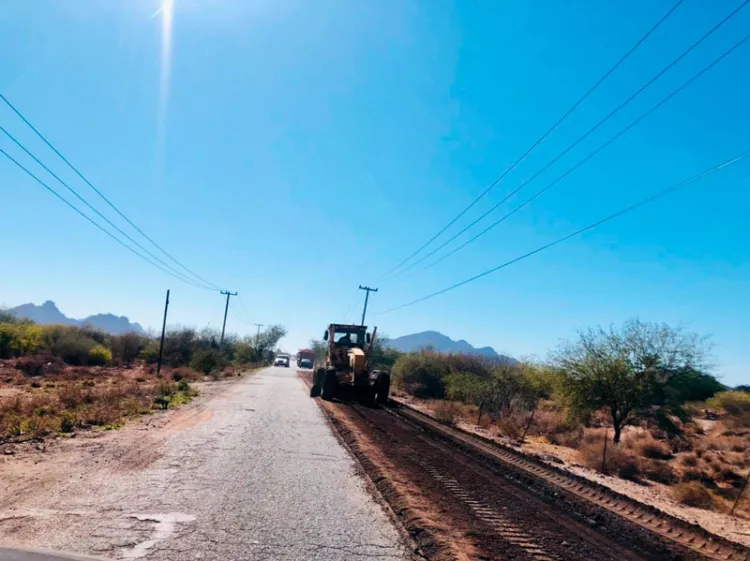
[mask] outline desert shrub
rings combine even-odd
[[[185,392],[191,391],[190,390],[190,386],[187,380],[183,379],[182,379],[178,381],[177,387],[178,391]]]
[[[750,413],[750,394],[739,391],[728,391],[719,393],[706,402],[711,408],[722,409],[731,415],[741,415]]]
[[[550,443],[560,446],[563,446],[575,449],[579,447],[583,436],[583,427],[578,427],[565,432],[556,432],[546,435],[546,436]]]
[[[606,473],[630,480],[638,480],[641,474],[638,460],[624,445],[615,445],[610,436],[608,440],[605,468]],[[598,471],[602,472],[603,456],[603,433],[594,431],[585,433],[578,447],[579,456],[585,465]]]
[[[111,343],[112,353],[115,359],[120,363],[129,367],[150,342],[148,338],[135,332],[131,332],[112,337]]]
[[[45,357],[40,355],[34,355],[30,356],[25,356],[18,359],[15,364],[15,368],[21,371],[27,376],[40,376],[44,374],[47,361]]]
[[[150,340],[139,353],[139,357],[145,361],[146,363],[153,364],[158,361],[159,351],[159,343],[156,341]]]
[[[744,481],[744,476],[728,466],[722,466],[716,473],[715,477],[717,481],[728,484],[736,488],[742,488]]]
[[[516,440],[522,436],[524,428],[524,424],[514,417],[500,417],[495,423],[499,433],[511,439]]]
[[[214,371],[220,369],[223,364],[224,359],[220,352],[216,349],[209,349],[196,352],[191,363],[191,367],[200,372],[206,375],[210,374]]]
[[[422,352],[403,355],[397,360],[393,367],[392,376],[395,385],[408,393],[418,397],[428,399],[433,398],[442,399],[445,395],[445,378],[450,372],[448,364],[440,354],[432,351],[422,351]]]
[[[171,376],[173,381],[178,382],[183,379],[192,382],[201,380],[203,374],[191,368],[185,367],[179,367],[181,368],[176,368],[171,371]]]
[[[652,438],[644,438],[636,441],[633,446],[634,451],[640,456],[651,459],[660,460],[666,460],[672,458],[672,453],[669,447],[665,443],[655,440]]]
[[[112,352],[101,344],[97,344],[92,347],[88,352],[88,364],[93,365],[104,365],[109,364],[112,360]]]
[[[694,454],[688,454],[681,456],[680,460],[683,465],[690,467],[694,467],[698,465],[699,461],[698,457]]]
[[[676,484],[672,489],[672,495],[678,502],[684,505],[694,507],[710,510],[714,508],[715,504],[714,499],[710,492],[702,485],[694,480],[689,482]]]
[[[63,433],[69,433],[73,431],[76,425],[77,420],[75,414],[69,411],[64,411],[60,417],[60,425],[59,430]]]
[[[448,425],[453,426],[457,423],[458,417],[457,411],[453,408],[446,404],[440,404],[435,408],[434,412],[434,416],[436,420],[444,424]]]
[[[677,477],[674,470],[672,468],[667,462],[659,460],[651,460],[647,459],[641,461],[639,467],[643,476],[650,480],[669,485],[677,482]]]

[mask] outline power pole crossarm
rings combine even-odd
[[[229,301],[230,297],[238,295],[238,293],[229,291],[222,291],[219,293],[226,296],[226,301],[224,317],[221,335],[220,342],[220,347],[223,343],[223,339],[224,339],[226,323],[228,311]]]
[[[367,308],[369,297],[369,292],[377,292],[379,288],[372,288],[365,286],[359,285],[359,289],[366,291],[366,295],[364,305],[362,316],[361,325],[364,326],[365,324],[365,320]]]

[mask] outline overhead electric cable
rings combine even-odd
[[[475,281],[557,245],[621,216],[648,204],[719,170],[744,160],[750,156],[750,150],[741,155],[723,162],[670,187],[666,188],[647,197],[606,217],[584,227],[554,241],[497,266],[436,292],[401,305],[397,306],[376,314],[380,315],[408,307],[435,297]]]
[[[40,160],[9,132],[4,127],[0,126],[0,132],[2,132],[41,167],[76,197],[80,201],[110,226],[123,236],[129,241],[175,274],[181,277],[189,278],[146,248],[134,239],[110,220],[91,204],[72,187]],[[217,290],[212,286],[189,279],[194,283],[208,290]]]
[[[219,290],[219,286],[205,279],[183,264],[165,250],[150,237],[132,221],[108,198],[76,167],[20,112],[1,92],[0,99],[67,165],[80,178],[92,189],[122,218],[142,236],[167,257],[181,268],[202,282]]]
[[[387,272],[386,276],[396,271],[421,252],[454,224],[472,208],[512,171],[540,144],[608,78],[670,15],[682,4],[683,0],[678,0],[672,8],[649,29],[614,65],[608,69],[600,79],[592,86],[545,132],[514,162],[474,200],[456,216],[426,242],[404,260]]]
[[[540,175],[548,169],[605,123],[627,105],[710,36],[733,17],[750,2],[750,0],[745,1],[678,56],[630,96],[587,131],[574,142],[568,146],[534,174],[505,196],[497,203],[461,230],[439,246],[405,268],[402,272],[406,272],[427,259],[445,247],[485,218]]]
[[[0,147],[0,154],[2,154],[23,171],[65,204],[93,225],[115,241],[145,261],[173,277],[199,288],[209,290],[213,290],[198,284],[191,279],[183,275],[179,276],[135,250],[134,248],[124,242],[63,197],[56,191],[27,168]]]
[[[674,90],[659,102],[653,106],[634,121],[621,130],[599,147],[544,187],[539,190],[526,200],[489,226],[477,234],[427,266],[422,270],[426,270],[438,264],[490,231],[511,216],[529,204],[595,156],[662,106],[704,74],[750,39],[750,33],[726,51]]]

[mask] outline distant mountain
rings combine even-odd
[[[6,310],[18,317],[29,319],[39,324],[91,325],[101,330],[115,335],[129,332],[146,333],[139,323],[130,323],[127,317],[110,314],[96,314],[79,320],[67,317],[59,310],[53,301],[46,301],[40,306],[30,303],[25,304]]]
[[[439,352],[444,353],[457,353],[478,355],[515,362],[515,359],[497,353],[493,348],[488,346],[484,347],[476,348],[466,341],[462,340],[455,341],[443,334],[435,331],[426,331],[387,340],[387,345],[402,352],[412,352],[417,351],[426,347],[430,347]]]

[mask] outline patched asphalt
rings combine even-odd
[[[166,435],[161,450],[163,455],[144,469],[128,473],[109,474],[85,484],[72,484],[55,494],[53,504],[40,504],[39,535],[33,546],[120,559],[187,560],[350,560],[375,558],[386,561],[409,559],[408,552],[388,517],[368,492],[352,458],[334,436],[316,402],[308,397],[308,390],[293,368],[269,368],[236,382],[229,391],[206,402],[207,413],[198,424]],[[16,561],[43,561],[39,553],[10,554],[0,550],[0,558]],[[50,521],[45,532],[44,515]]]

